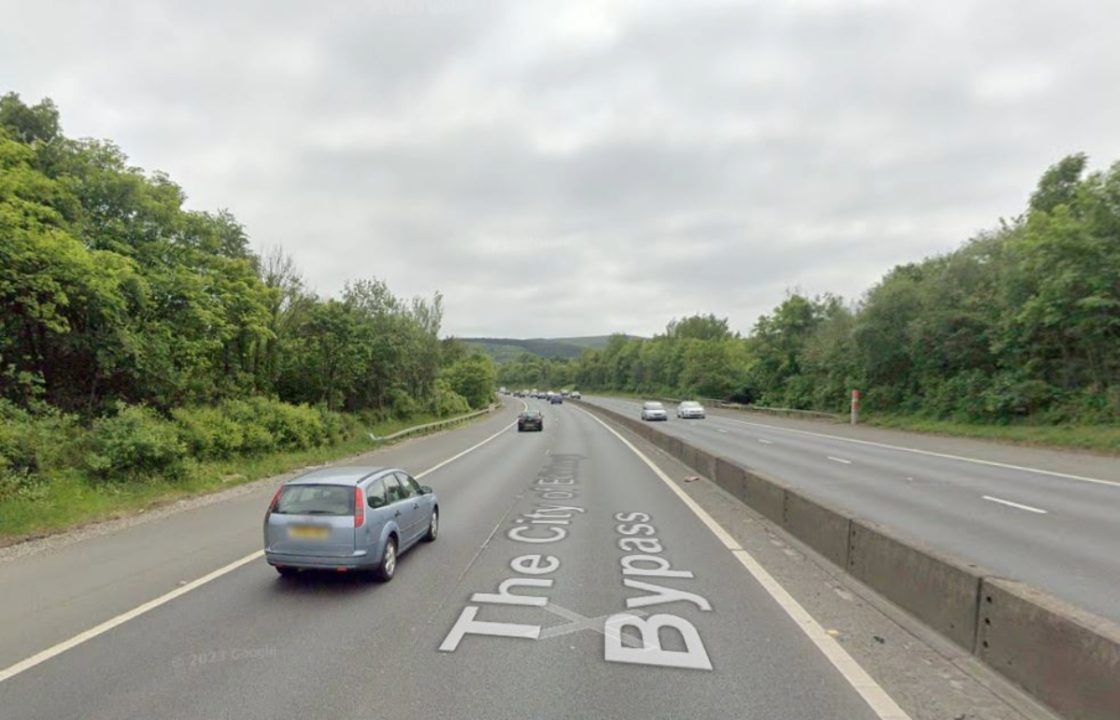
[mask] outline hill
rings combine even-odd
[[[561,338],[536,338],[526,339],[504,338],[460,338],[463,342],[470,346],[484,351],[500,363],[512,360],[526,352],[547,358],[573,359],[578,357],[587,349],[601,349],[605,347],[610,337],[609,335]]]

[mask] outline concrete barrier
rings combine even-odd
[[[591,404],[584,407],[631,429],[669,451],[692,469],[705,476],[883,596],[976,657],[1042,702],[1071,720],[1120,720],[1120,625],[1078,609],[1026,585],[992,576],[981,569],[933,550],[914,540],[901,538],[888,529],[857,518],[787,488],[736,463],[666,435],[649,424]]]
[[[973,652],[976,634],[977,611],[982,573],[909,540],[900,539],[881,526],[853,519],[850,525],[847,569],[849,573],[967,651]]]
[[[746,472],[736,464],[723,458],[715,457],[714,473],[711,479],[742,502],[747,502],[747,495],[745,481]]]
[[[786,489],[780,485],[756,474],[748,472],[745,477],[746,497],[745,502],[757,512],[778,525],[783,525],[785,521],[785,509]]]
[[[1024,584],[1003,579],[985,578],[981,587],[979,628],[976,654],[985,663],[1067,717],[1082,720],[1115,720],[1120,717],[1120,628]]]
[[[789,532],[840,567],[847,567],[851,520],[846,515],[807,498],[787,488],[784,492],[784,501],[782,526]]]

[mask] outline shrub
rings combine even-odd
[[[468,413],[470,410],[470,406],[466,398],[453,390],[447,380],[443,378],[437,378],[430,404],[430,413],[440,417],[451,417]]]
[[[136,479],[158,475],[177,478],[184,470],[183,460],[186,450],[173,423],[162,418],[146,406],[128,406],[120,404],[116,415],[95,420],[88,435],[88,450],[85,460],[86,467],[95,478],[103,480]]]

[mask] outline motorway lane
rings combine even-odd
[[[438,491],[443,512],[441,539],[404,555],[393,583],[380,585],[351,576],[325,575],[282,580],[261,560],[242,568],[0,684],[0,706],[18,718],[300,718],[323,717],[542,718],[873,718],[876,714],[702,523],[629,449],[578,408],[547,407],[545,433],[507,433],[422,479]],[[711,670],[643,665],[619,648],[629,662],[605,662],[604,617],[625,612],[627,599],[652,594],[652,584],[695,595],[629,611],[669,614],[695,627],[703,648],[686,655],[696,663],[711,662]],[[644,589],[623,587],[621,559],[619,524],[631,532],[636,522],[618,522],[617,513],[647,513],[673,570],[693,572],[694,577],[633,577],[651,584]],[[477,607],[479,620],[541,627],[537,640],[468,634],[455,644],[448,637],[467,607]],[[548,598],[546,607],[499,604],[477,598],[511,577],[553,581],[510,590],[519,595]],[[514,558],[545,555],[537,564],[522,559],[521,570],[553,568],[536,576],[512,570]],[[510,539],[509,532],[539,539],[563,531],[561,541],[534,544]],[[661,632],[667,649],[686,650],[680,634]],[[543,492],[575,494],[571,500],[542,500]],[[574,510],[540,510],[560,502]],[[686,653],[658,656],[679,663]],[[634,567],[659,568],[654,560]]]
[[[1120,485],[1087,482],[994,465],[983,464],[798,432],[751,418],[750,422],[711,413],[706,420],[680,420],[674,417],[657,428],[772,477],[810,495],[907,534],[941,550],[1005,576],[1028,582],[1104,617],[1119,621],[1120,560],[1114,551],[1120,544]],[[596,397],[583,400],[638,417],[641,403],[621,399]]]
[[[234,496],[177,513],[149,512],[146,521],[104,534],[76,533],[79,540],[26,557],[0,563],[0,587],[21,589],[0,594],[0,669],[176,588],[181,582],[194,579],[261,548],[260,518],[280,481],[261,481],[232,491]],[[492,415],[452,431],[417,438],[368,453],[352,463],[398,466],[416,473],[466,449],[512,423],[522,403],[515,401]]]

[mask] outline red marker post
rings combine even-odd
[[[856,389],[851,390],[850,413],[850,421],[851,425],[856,425],[858,422],[860,407],[860,391]]]

